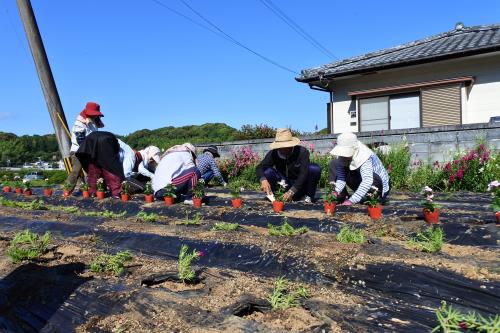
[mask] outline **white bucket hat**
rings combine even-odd
[[[373,153],[368,147],[358,140],[356,135],[353,133],[343,133],[338,136],[337,140],[337,144],[330,152],[331,155],[345,157],[352,157],[349,167],[352,170],[358,169],[362,164],[368,160]]]
[[[296,137],[293,137],[291,131],[287,128],[279,128],[281,129],[277,129],[275,138],[274,142],[270,144],[270,149],[275,149],[293,147],[299,144],[300,143],[300,139]]]
[[[356,135],[353,133],[343,133],[338,136],[337,140],[337,144],[330,152],[331,155],[346,157],[352,157],[354,154],[359,142]]]

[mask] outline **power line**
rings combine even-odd
[[[325,55],[330,58],[338,58],[334,54],[325,47],[315,39],[302,28],[292,19],[288,16],[276,5],[270,0],[258,0],[270,10],[279,18],[291,28],[298,34],[307,41],[314,47]]]
[[[205,25],[200,23],[185,15],[167,6],[162,2],[158,0],[151,0],[159,5],[169,10],[182,17],[199,26],[210,31],[220,37],[231,42],[236,45],[244,49],[257,56],[263,60],[281,69],[292,73],[298,75],[299,73],[269,58],[245,45],[237,40],[220,28],[215,24],[205,17],[191,6],[184,0],[180,0],[184,5],[199,17],[205,22],[215,29],[213,29]]]

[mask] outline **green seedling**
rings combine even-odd
[[[298,306],[300,299],[304,299],[309,297],[309,293],[307,289],[303,286],[299,286],[296,290],[290,291],[288,287],[288,281],[282,277],[279,277],[276,281],[274,290],[268,298],[268,302],[269,301],[273,309],[286,309]]]
[[[295,228],[288,223],[288,221],[287,217],[284,217],[283,223],[282,225],[277,227],[272,225],[273,224],[268,224],[268,229],[269,235],[274,236],[294,236],[302,234],[308,232],[309,230],[308,228],[303,226],[299,228]]]
[[[114,255],[106,254],[102,254],[97,257],[90,265],[91,271],[96,272],[112,272],[116,276],[121,275],[124,271],[124,263],[133,259],[132,254],[128,251],[121,251]]]
[[[216,222],[218,223],[215,223],[212,229],[212,231],[234,231],[240,227],[240,225],[236,223]]]
[[[436,316],[439,323],[432,331],[432,333],[437,332],[451,333],[454,332],[482,332],[486,333],[493,332],[500,332],[500,315],[491,316],[486,318],[474,312],[469,312],[464,314],[451,306],[447,306],[445,301],[441,301],[441,306],[436,311]]]
[[[72,206],[67,206],[69,207],[58,205],[50,205],[46,207],[50,210],[59,211],[61,211],[67,213],[79,215],[80,213],[80,211],[78,207]]]
[[[202,214],[198,212],[198,213],[195,214],[193,218],[191,218],[190,219],[189,214],[186,210],[186,217],[184,221],[179,224],[186,225],[200,225],[203,218]]]
[[[2,206],[16,208],[20,208],[26,210],[47,210],[47,208],[44,202],[40,199],[36,199],[30,202],[21,202],[9,200],[2,197],[0,197],[0,205]]]
[[[25,260],[30,260],[38,258],[46,252],[51,238],[51,234],[48,230],[42,237],[28,230],[25,230],[16,234],[11,242],[7,252],[8,255],[12,260],[15,263]]]
[[[441,227],[434,228],[430,227],[425,230],[421,231],[417,233],[416,237],[410,239],[409,242],[410,246],[420,250],[420,251],[432,253],[440,251],[444,242],[444,233]]]
[[[190,253],[187,253],[189,249],[187,245],[182,245],[180,250],[178,262],[178,271],[180,280],[184,282],[192,282],[196,276],[195,271],[191,268],[192,263],[200,257],[205,254],[201,251],[194,250]]]
[[[152,213],[149,214],[143,211],[139,212],[138,212],[136,216],[137,219],[146,222],[157,222],[160,216],[158,214]]]
[[[355,227],[347,225],[343,225],[336,237],[337,241],[341,242],[342,243],[363,243],[365,242],[364,231],[360,229],[356,229]]]

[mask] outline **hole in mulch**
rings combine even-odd
[[[245,295],[237,302],[221,309],[221,313],[231,314],[240,317],[244,317],[249,316],[256,312],[260,313],[264,313],[268,312],[272,310],[271,306],[267,300],[259,299],[249,295]]]
[[[181,283],[188,285],[196,285],[202,282],[205,279],[200,277],[201,270],[196,272],[196,277],[192,281],[188,281],[184,282],[178,276],[178,272],[174,271],[170,271],[162,273],[156,274],[151,275],[141,280],[141,286],[151,287],[157,285],[167,282]]]

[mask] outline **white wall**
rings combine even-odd
[[[462,120],[464,124],[488,122],[491,116],[500,116],[500,51],[490,54],[475,56],[408,67],[383,71],[377,73],[346,78],[340,78],[333,81],[329,84],[333,89],[333,116],[334,133],[339,133],[349,131],[357,132],[359,126],[349,126],[352,121],[358,122],[358,118],[350,118],[350,111],[354,110],[358,111],[357,103],[348,96],[349,91],[379,88],[408,83],[413,83],[465,76],[475,76],[475,83],[470,87],[462,90]]]

